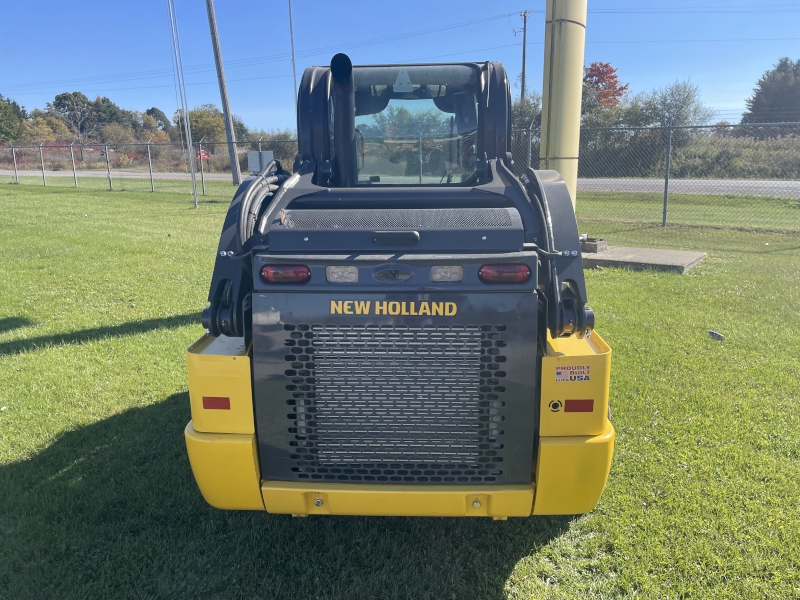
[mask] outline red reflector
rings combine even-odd
[[[566,399],[564,406],[564,412],[593,412],[593,407],[594,399]]]
[[[261,271],[261,279],[267,283],[305,283],[309,281],[311,277],[311,271],[307,266],[301,265],[265,265]]]
[[[529,266],[522,264],[496,264],[492,265],[485,265],[480,268],[478,272],[479,279],[485,283],[519,283],[528,281],[531,276],[531,270]]]
[[[207,409],[230,410],[230,397],[203,397],[203,408]]]

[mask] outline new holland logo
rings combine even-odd
[[[453,302],[430,302],[426,301],[418,302],[373,301],[358,301],[344,300],[336,301],[330,300],[330,315],[356,315],[427,316],[442,316],[451,317],[457,315],[457,305]]]

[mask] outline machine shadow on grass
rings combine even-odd
[[[0,343],[0,355],[15,354],[44,347],[71,344],[79,344],[109,337],[114,337],[144,333],[158,329],[178,328],[187,325],[199,323],[201,316],[200,311],[186,314],[167,317],[128,322],[113,326],[106,326],[60,334],[56,334],[11,341]],[[0,333],[28,325],[27,319],[14,318],[0,319]],[[12,326],[3,329],[5,321],[12,322]],[[17,321],[26,321],[26,323],[14,325]]]
[[[188,395],[182,392],[145,408],[136,408],[62,435],[44,450],[26,460],[0,467],[0,596],[19,599],[47,597],[292,598],[502,598],[507,579],[519,560],[536,552],[566,530],[574,517],[536,517],[498,522],[481,519],[424,518],[311,517],[302,519],[256,512],[224,512],[205,504],[191,475],[183,439],[183,429],[189,418]]]
[[[34,324],[32,321],[24,317],[5,317],[0,319],[0,334],[26,327]]]

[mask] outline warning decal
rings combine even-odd
[[[590,381],[590,365],[567,365],[556,367],[555,382]]]

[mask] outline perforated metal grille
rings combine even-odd
[[[459,209],[377,210],[370,209],[352,210],[287,210],[284,215],[283,224],[289,228],[312,229],[370,229],[403,228],[437,229],[444,228],[510,227],[519,226],[519,215],[515,209],[497,208],[480,208],[476,209],[460,208]]]
[[[292,436],[292,469],[298,479],[373,482],[446,483],[493,483],[503,474],[504,364],[504,325],[462,325],[422,327],[286,324],[286,384],[289,432]]]

